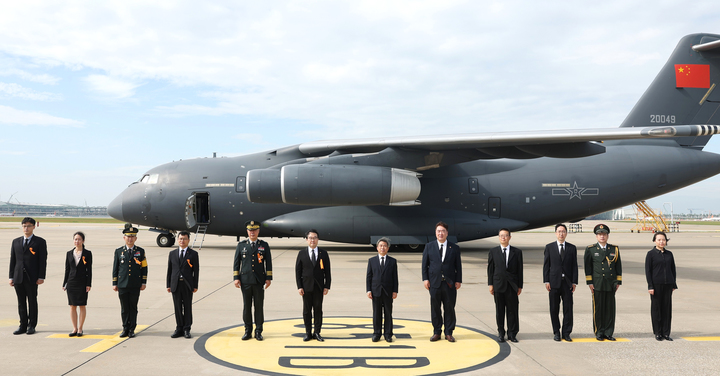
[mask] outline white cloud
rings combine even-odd
[[[35,82],[48,85],[53,85],[57,84],[60,80],[60,78],[47,74],[34,74],[21,69],[13,68],[9,68],[7,69],[0,69],[0,76],[16,76],[24,80]]]
[[[84,82],[88,85],[88,89],[105,97],[115,99],[123,99],[131,97],[135,94],[135,89],[141,85],[116,77],[106,76],[108,75],[91,74],[84,78]]]
[[[0,124],[25,125],[55,126],[78,127],[82,126],[84,122],[53,116],[38,112],[26,111],[15,109],[11,107],[0,105]]]
[[[37,92],[33,90],[14,83],[6,83],[0,82],[0,96],[4,96],[30,100],[47,101],[57,100],[60,99],[59,95],[53,93],[45,92]]]

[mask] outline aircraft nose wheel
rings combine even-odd
[[[158,246],[161,247],[172,247],[175,243],[175,237],[171,234],[159,234],[156,241]]]

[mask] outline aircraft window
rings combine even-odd
[[[140,182],[145,183],[147,183],[149,179],[150,176],[146,174],[146,175],[143,176],[140,180]]]
[[[148,184],[157,184],[159,178],[159,174],[153,174],[149,176],[149,179]]]

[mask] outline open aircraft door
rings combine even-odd
[[[185,206],[185,222],[188,230],[196,226],[197,222],[195,218],[195,196],[194,194],[187,198]]]

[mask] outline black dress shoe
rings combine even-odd
[[[430,339],[431,342],[434,342],[440,340],[440,334],[434,334]]]
[[[252,335],[250,331],[245,331],[245,332],[241,339],[244,341],[249,339],[252,338]]]
[[[27,332],[27,328],[20,327],[15,331],[12,333],[15,335],[23,334]]]
[[[515,336],[511,336],[513,337],[509,337],[509,340],[514,343],[515,343],[519,342]]]
[[[561,337],[559,333],[558,333],[554,335],[554,341],[559,341],[557,342],[561,341]]]
[[[262,332],[257,331],[256,330],[255,335],[256,340],[261,341],[264,339],[264,338],[261,333]]]
[[[673,339],[667,335],[663,337],[666,341],[673,341]]]
[[[570,336],[568,335],[567,335],[562,338],[562,339],[568,342],[572,342],[572,340]]]
[[[303,341],[307,341],[306,342],[311,340],[312,338],[313,340],[313,336],[311,334],[307,333],[307,335],[306,333],[303,339]]]
[[[663,336],[659,335],[656,335],[655,338],[657,341],[662,341],[664,339]]]
[[[372,342],[378,342],[380,340],[381,336],[379,335],[373,335],[372,340]]]
[[[30,335],[34,334],[36,332],[35,327],[29,327],[27,330],[27,334]]]
[[[616,339],[614,337],[610,336],[605,336],[606,339],[610,341],[616,341]]]
[[[171,338],[178,338],[182,336],[183,335],[181,331],[180,330],[176,330],[171,336]]]
[[[184,330],[184,337],[187,339],[193,338],[192,337],[190,333],[190,330]]]
[[[120,335],[119,337],[121,338],[125,338],[128,337],[128,330],[126,330],[124,329]]]
[[[597,336],[596,339],[598,341],[604,341],[605,337],[604,339],[604,336]]]
[[[77,332],[72,332],[71,334],[70,332],[68,336],[70,337],[74,337],[77,336]]]
[[[507,341],[505,339],[504,336],[499,336],[498,338],[498,342],[503,343]]]
[[[77,337],[82,337],[84,335],[83,331],[79,331],[78,333],[77,331]]]
[[[136,336],[135,332],[133,331],[135,330],[130,330],[128,333],[128,338],[135,338]]]
[[[314,336],[315,339],[320,342],[324,342],[324,340],[322,336],[321,337],[320,333],[315,333]]]
[[[391,342],[393,341],[392,336],[393,335],[387,335],[385,337],[384,335],[384,339],[387,341],[385,342]]]

